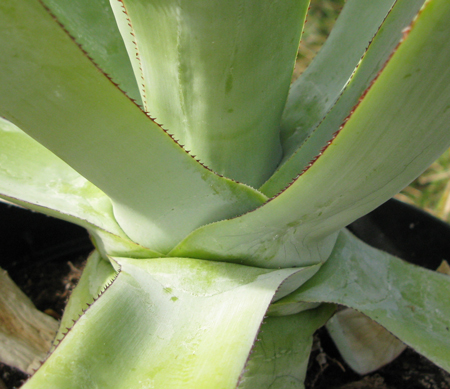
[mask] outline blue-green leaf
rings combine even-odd
[[[450,277],[446,275],[415,266],[371,247],[360,241],[348,232],[343,231],[329,260],[314,277],[293,294],[298,301],[315,302],[327,302],[341,304],[356,309],[380,324],[405,343],[446,370],[450,372],[450,303],[448,297],[450,293]]]

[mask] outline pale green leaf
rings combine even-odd
[[[287,0],[283,1],[263,0],[111,0],[112,5],[141,89],[141,94],[145,109],[161,124],[206,165],[222,175],[256,187],[260,186],[275,169],[281,157],[281,148],[279,138],[279,124],[288,92],[303,24],[309,0]]]
[[[115,218],[125,232],[133,241],[158,252],[167,252],[192,230],[208,223],[241,214],[262,204],[267,199],[262,194],[246,186],[218,176],[198,163],[181,148],[154,122],[100,72],[56,22],[38,0],[7,0],[0,4],[0,42],[2,54],[0,58],[0,113],[51,150],[87,179],[106,193],[112,200]]]
[[[101,293],[113,280],[116,276],[117,272],[109,261],[104,259],[96,250],[88,258],[81,277],[71,295],[65,307],[59,330],[53,342],[55,347],[88,307],[91,304],[96,300]]]
[[[377,26],[376,21],[380,22],[380,2],[370,2],[370,6],[364,2],[349,2],[346,7],[351,6],[357,9],[345,8],[343,24],[338,23],[338,31],[332,36],[317,64],[313,63],[310,70],[305,72],[305,77],[292,91],[295,97],[299,99],[295,104],[303,104],[294,110],[293,106],[288,106],[286,115],[292,119],[292,115],[297,115],[299,130],[307,128],[307,133],[300,138],[298,131],[294,132],[287,142],[290,150],[297,146],[296,152],[287,152],[283,162],[276,172],[259,190],[271,197],[283,190],[317,156],[333,137],[350,114],[364,93],[381,71],[402,38],[404,29],[408,27],[422,6],[424,0],[398,0],[389,12],[373,38],[369,41],[370,25]],[[340,90],[334,90],[335,84],[346,72],[329,56],[335,56],[341,61],[347,61],[355,54],[353,45],[359,46],[357,53],[368,45],[367,49],[350,78],[340,86]],[[306,92],[319,107],[314,111],[312,107],[308,107],[305,97]],[[310,109],[321,116],[319,121],[312,113],[304,111]],[[327,93],[319,99],[315,94],[319,92]],[[358,23],[350,24],[354,19],[358,19]],[[364,3],[364,13],[359,9]],[[337,94],[333,97],[329,96],[333,91]],[[306,122],[310,121],[314,123],[308,126]],[[325,68],[330,74],[324,75]],[[339,78],[334,75],[338,70]],[[347,20],[351,11],[351,20]],[[339,37],[343,42],[336,42]],[[341,49],[340,55],[335,51]],[[330,63],[334,66],[324,66]],[[345,69],[350,72],[351,67]],[[301,92],[300,97],[295,94]],[[347,41],[351,37],[351,43]],[[318,82],[323,84],[317,86]]]
[[[142,104],[139,91],[130,61],[127,54],[125,46],[119,31],[111,8],[108,0],[41,0],[50,9],[52,13],[95,63],[131,98]]]
[[[67,220],[84,226],[88,223],[120,236],[126,236],[114,220],[111,201],[104,193],[80,175],[68,165],[48,150],[8,121],[0,118],[0,196],[33,204],[39,207],[57,211],[65,215]]]
[[[163,257],[164,255],[160,253],[133,242],[128,238],[124,238],[104,230],[95,228],[94,229],[87,227],[92,242],[98,251],[104,256],[110,255],[111,256],[126,256],[134,258],[144,258]],[[27,203],[26,208],[33,208],[28,205]],[[39,213],[43,210],[38,209]]]
[[[300,145],[323,119],[336,102],[349,81],[360,60],[396,0],[348,0],[339,16],[329,37],[320,51],[308,68],[296,81],[291,88],[281,123],[281,133],[284,156],[284,161],[292,155]]]
[[[299,301],[294,294],[290,294],[283,298],[278,300],[270,305],[269,309],[267,313],[268,316],[280,316],[291,315],[299,313],[308,310],[316,308],[321,304],[319,303],[312,303]],[[316,267],[320,268],[320,265],[315,265],[310,267],[312,268]]]
[[[126,255],[136,257],[158,257],[162,255],[140,246],[130,240],[122,230],[115,220],[111,201],[105,194],[48,150],[12,124],[0,118],[0,198],[21,206],[61,219],[77,224],[89,230],[97,246],[104,255]]]
[[[421,11],[407,36],[399,46],[382,72],[336,137],[318,159],[282,193],[261,207],[240,217],[205,226],[193,232],[172,251],[178,255],[228,260],[265,267],[288,266],[304,266],[325,261],[333,247],[337,231],[379,206],[406,186],[450,146],[450,39],[450,3],[444,0],[431,0]]]
[[[255,345],[238,388],[243,389],[303,389],[313,338],[314,332],[324,324],[333,313],[335,309],[334,305],[323,304],[320,308],[297,314],[281,317],[267,317],[262,325]]]
[[[121,271],[113,282],[75,323],[43,365],[23,388],[45,388],[49,389],[74,388],[132,388],[235,389],[257,334],[265,312],[280,284],[288,277],[295,274],[299,269],[266,270],[246,267],[238,265],[183,258],[169,258],[142,260],[115,258],[121,267]]]
[[[344,230],[340,235],[333,253],[317,274],[293,294],[298,301],[313,302],[327,302],[341,304],[356,309],[380,324],[402,341],[444,369],[450,372],[450,303],[448,298],[450,291],[450,276],[415,266],[371,247],[360,241],[348,232]]]
[[[208,225],[200,228],[189,235],[167,255],[174,256],[183,256],[240,263],[245,265],[265,268],[298,267],[309,266],[321,263],[327,259],[334,246],[338,234],[332,234],[320,239],[316,238],[312,235],[325,227],[314,223],[320,216],[321,210],[317,210],[317,205],[301,193],[290,191],[283,196],[279,196],[271,200],[263,206],[240,217]]]

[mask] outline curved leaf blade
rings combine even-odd
[[[281,148],[279,138],[279,124],[288,92],[296,55],[309,0],[288,0],[277,2],[270,0],[188,0],[110,0],[141,88],[141,94],[145,109],[149,113],[206,165],[220,174],[258,188],[275,169],[281,157]]]
[[[71,295],[65,307],[64,312],[57,335],[53,341],[53,349],[64,338],[64,334],[68,332],[84,312],[99,296],[106,287],[113,281],[117,274],[117,272],[109,261],[100,255],[99,251],[94,251],[88,258],[81,277]]]
[[[112,199],[115,217],[123,230],[133,241],[158,252],[167,252],[191,231],[207,223],[241,214],[260,205],[266,200],[265,196],[249,187],[218,176],[198,163],[181,148],[154,122],[100,72],[60,27],[37,0],[9,0],[0,4],[0,19],[3,27],[0,31],[2,55],[0,59],[0,113],[48,148],[108,195]]]
[[[327,222],[320,233],[324,235],[338,230],[377,207],[397,193],[419,175],[450,146],[450,69],[448,65],[450,58],[450,26],[447,22],[450,17],[450,3],[439,0],[431,0],[426,3],[388,63],[335,138],[319,157],[280,197],[296,188],[310,188],[310,198],[323,213],[321,217]]]
[[[327,112],[320,111],[323,116],[318,120],[307,131],[308,135],[292,154],[284,160],[282,164],[272,176],[259,190],[271,197],[283,190],[298,174],[308,167],[309,163],[315,159],[333,138],[345,120],[349,116],[361,97],[371,84],[385,65],[403,37],[404,29],[409,26],[423,4],[424,0],[397,0],[383,21],[375,35],[370,41],[367,49],[350,78],[333,100],[330,96],[323,97],[330,100],[326,106]],[[303,112],[304,106],[298,112],[300,120],[309,120],[310,117]],[[373,7],[378,9],[379,3],[371,2],[371,6],[366,5],[365,12],[371,12]],[[335,72],[336,63],[329,58],[328,60],[335,65],[327,68],[329,72]],[[324,76],[321,72],[311,72],[315,77]],[[361,22],[367,22],[364,18],[368,13],[363,13],[361,17]],[[362,36],[371,30],[364,27]],[[345,49],[342,56],[347,59],[348,53]],[[319,82],[329,81],[326,77],[322,77]],[[356,31],[355,36],[360,36],[361,31]],[[311,83],[310,77],[308,72],[306,79]],[[362,28],[365,24],[355,26]],[[319,62],[323,65],[323,58]],[[294,139],[298,135],[291,135]],[[359,39],[354,40],[360,44]],[[353,17],[359,17],[355,13]],[[330,50],[326,51],[330,56]]]
[[[138,87],[126,49],[118,28],[108,0],[98,0],[94,1],[84,0],[41,0],[50,9],[52,13],[83,49],[96,64],[132,99],[141,105],[142,104]]]
[[[70,221],[78,224],[89,223],[117,235],[125,236],[114,219],[111,200],[101,191],[48,150],[11,123],[0,118],[0,195],[9,199],[15,199],[33,204],[39,207],[51,209],[66,215]]]
[[[116,279],[90,307],[65,336],[44,364],[23,387],[53,389],[67,387],[143,388],[151,386],[155,388],[235,388],[256,336],[265,312],[279,285],[288,277],[296,273],[298,269],[286,269],[274,271],[245,267],[237,265],[182,258],[168,258],[145,260],[115,258],[122,268]]]
[[[323,304],[320,308],[288,316],[266,318],[262,326],[256,343],[246,367],[245,372],[238,387],[240,389],[280,389],[293,388],[304,389],[304,383],[313,340],[313,333],[325,323],[336,309],[333,305]]]
[[[345,5],[329,37],[320,51],[311,64],[292,86],[288,98],[281,124],[281,135],[284,154],[283,163],[290,157],[321,121],[336,102],[352,76],[367,48],[393,6],[397,0],[383,0],[374,2],[369,0],[348,0]]]
[[[137,257],[160,257],[161,254],[137,245],[128,238],[117,223],[114,216],[111,200],[101,191],[47,149],[9,122],[0,118],[0,198],[26,208],[77,224],[89,230],[102,254],[117,255],[127,253],[127,255]]]
[[[355,309],[363,313],[384,327],[405,343],[446,370],[450,372],[450,305],[448,297],[450,290],[450,277],[404,262],[399,259],[371,247],[360,241],[348,232],[344,230],[340,235],[335,249],[327,262],[316,275],[293,294],[299,301],[314,302],[327,302],[341,304]]]
[[[279,196],[271,200],[263,206],[240,217],[207,225],[196,230],[179,243],[168,255],[175,256],[195,257],[205,259],[225,261],[266,268],[301,267],[315,265],[326,261],[332,250],[338,234],[331,234],[323,238],[317,239],[313,234],[324,228],[316,223],[311,229],[311,224],[320,217],[321,210],[305,196],[300,193],[291,192],[285,196]],[[302,204],[303,208],[297,205]]]
[[[406,186],[450,146],[450,39],[450,4],[444,0],[430,0],[420,12],[410,31],[384,69],[335,138],[312,165],[283,192],[260,208],[239,217],[205,226],[193,232],[172,251],[178,255],[238,261],[264,267],[279,266],[303,266],[325,261],[333,248],[337,231],[379,206]]]

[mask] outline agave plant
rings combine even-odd
[[[446,0],[348,0],[328,40],[316,59],[293,85],[289,86],[309,0],[3,0],[0,5],[0,150],[0,196],[7,201],[87,227],[96,248],[68,304],[52,352],[24,388],[302,388],[314,331],[326,322],[339,304],[356,309],[441,367],[450,371],[450,278],[403,262],[358,240],[345,229],[348,224],[377,207],[407,185],[450,146],[450,3]]]

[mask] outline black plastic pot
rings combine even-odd
[[[369,214],[352,223],[349,228],[354,234],[367,243],[407,261],[435,271],[444,259],[450,262],[450,225],[413,206],[392,199],[387,202]]]

